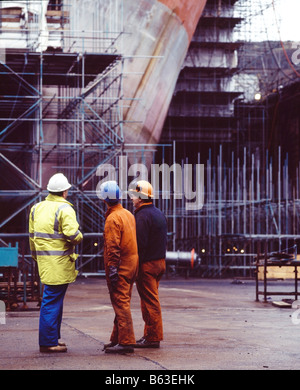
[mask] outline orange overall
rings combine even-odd
[[[152,341],[154,342],[163,340],[163,326],[161,309],[158,291],[159,282],[164,273],[166,268],[165,259],[161,259],[159,260],[151,261],[140,264],[140,270],[136,284],[141,300],[141,304],[142,316],[145,324],[144,329],[144,336],[148,341]]]
[[[151,203],[145,203],[135,210],[138,249],[139,255],[139,272],[136,284],[141,300],[141,304],[142,316],[145,323],[143,337],[150,342],[158,342],[163,340],[163,325],[161,309],[158,291],[159,282],[164,273],[166,268],[165,259],[167,243],[167,222],[164,214]]]
[[[127,210],[123,208],[121,204],[117,204],[108,208],[106,215],[106,219],[104,231],[104,260],[107,282],[110,293],[111,302],[115,313],[114,325],[110,340],[112,343],[124,345],[135,344],[135,338],[130,307],[132,288],[137,276],[138,268],[138,255],[136,237],[136,226],[134,216]],[[109,275],[109,267],[116,267],[118,275],[118,279],[115,285],[112,285]]]

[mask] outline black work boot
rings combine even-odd
[[[160,341],[149,341],[144,337],[140,338],[142,339],[137,340],[135,346],[134,344],[134,348],[160,348]]]
[[[105,343],[102,350],[105,351],[106,349],[114,346],[118,344],[117,343],[111,342],[110,342],[106,344]]]
[[[134,351],[134,349],[132,345],[125,345],[117,344],[115,345],[110,347],[106,347],[105,352],[105,353],[116,354],[120,354],[133,353]]]

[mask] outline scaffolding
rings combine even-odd
[[[282,42],[278,34],[279,16],[276,12],[275,1],[253,1],[209,0],[197,28],[179,78],[162,135],[162,143],[172,138],[176,144],[176,159],[183,164],[188,162],[192,164],[201,163],[205,166],[205,200],[202,210],[187,213],[183,208],[176,208],[176,247],[182,251],[193,245],[202,258],[201,275],[216,277],[230,275],[253,277],[255,270],[254,261],[260,241],[267,241],[267,251],[285,251],[299,244],[299,223],[298,219],[299,197],[299,113],[296,108],[299,104],[299,80],[297,67],[291,60],[295,47],[293,42]],[[271,11],[271,20],[276,34],[271,34],[270,21],[265,15]],[[170,154],[166,159],[169,163],[175,159]],[[169,217],[174,214],[170,208]]]
[[[186,252],[193,248],[203,259],[194,274],[206,277],[219,277],[229,275],[252,276],[255,269],[254,259],[260,240],[267,240],[270,251],[282,251],[298,243],[299,222],[298,218],[300,169],[298,149],[300,138],[297,126],[299,94],[297,74],[288,61],[292,53],[292,45],[266,39],[256,43],[249,34],[254,28],[254,17],[262,10],[272,7],[272,1],[209,0],[197,27],[179,77],[164,128],[160,144],[125,144],[123,130],[123,111],[131,98],[123,95],[124,62],[133,60],[123,52],[123,25],[122,0],[107,0],[102,7],[96,1],[88,30],[83,2],[67,0],[32,1],[23,0],[10,7],[10,2],[1,2],[0,55],[0,148],[1,174],[0,193],[2,208],[0,224],[0,244],[5,247],[18,241],[26,267],[32,267],[28,244],[28,213],[31,205],[46,197],[45,187],[51,175],[59,170],[67,176],[72,184],[70,199],[76,209],[84,239],[79,248],[78,270],[82,274],[103,272],[103,233],[105,206],[98,199],[96,189],[101,178],[97,174],[98,167],[110,164],[119,178],[123,179],[124,157],[131,163],[158,164],[161,169],[151,180],[159,184],[160,190],[156,203],[168,217],[169,250]],[[184,165],[194,167],[190,179],[192,187],[203,180],[204,204],[196,209],[186,208],[191,198],[177,196],[177,184],[171,171],[169,194],[164,192],[163,164],[169,167],[178,165],[184,174]],[[283,110],[293,110],[293,119],[288,130],[298,137],[295,145],[288,144],[282,134],[279,114],[284,118]],[[133,211],[129,199],[123,199],[124,206]],[[199,168],[204,165],[204,180]],[[253,98],[260,91],[261,100]],[[293,147],[293,154],[286,152]],[[259,23],[258,28],[267,29]],[[123,184],[126,191],[129,183]]]
[[[123,149],[122,106],[122,85],[123,57],[121,53],[123,27],[122,0],[111,0],[106,2],[104,9],[95,3],[94,19],[84,31],[79,10],[72,1],[26,1],[1,2],[0,15],[1,22],[0,101],[0,159],[1,175],[0,194],[2,208],[0,226],[0,246],[6,246],[19,241],[20,261],[25,261],[29,274],[36,274],[28,246],[28,216],[30,208],[33,204],[44,199],[47,194],[45,187],[50,177],[58,171],[64,173],[72,184],[68,199],[76,208],[79,224],[86,238],[78,249],[80,254],[78,265],[79,272],[103,269],[102,248],[102,237],[105,208],[98,198],[95,189],[99,180],[96,174],[98,165],[108,163],[116,165],[117,157]],[[18,278],[26,277],[21,273]]]

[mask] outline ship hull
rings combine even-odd
[[[49,46],[59,49],[61,44],[64,50],[76,52],[95,52],[108,49],[97,47],[97,40],[93,40],[101,30],[102,37],[99,41],[115,34],[122,39],[115,39],[111,45],[124,57],[122,93],[123,132],[125,143],[154,144],[159,142],[162,130],[181,67],[184,61],[192,37],[207,0],[123,0],[118,1],[72,0],[64,0],[66,13],[70,18],[70,33],[66,31],[65,42],[62,44],[60,32],[53,34],[53,26],[45,26],[48,1],[28,2],[28,7],[22,2],[3,2],[2,6],[6,7],[13,6],[17,9],[22,9],[21,15],[25,14],[27,19],[32,14],[39,14],[41,22],[37,25],[40,38],[31,45],[43,50]],[[29,43],[25,40],[15,39],[15,44],[21,46]],[[22,30],[21,25],[16,27],[17,34],[22,37]],[[117,20],[122,20],[121,25],[117,25]]]
[[[105,28],[111,24],[110,18],[112,14],[120,16],[123,21],[122,29],[123,33],[121,39],[116,39],[115,46],[117,51],[123,55],[124,61],[122,90],[123,106],[123,132],[125,143],[155,144],[159,142],[163,126],[173,94],[180,70],[184,60],[192,37],[207,0],[127,0],[116,2],[118,9],[112,13],[108,12],[110,2],[90,0],[72,0],[72,9],[74,19],[78,21],[78,30],[89,30],[94,22],[96,10],[108,16],[101,23],[100,28]]]
[[[141,0],[137,1],[124,1],[124,28],[125,32],[124,43],[124,52],[126,56],[125,65],[125,76],[123,85],[125,101],[124,108],[124,137],[126,143],[155,144],[159,142],[163,126],[173,94],[180,70],[184,60],[192,37],[207,0]]]

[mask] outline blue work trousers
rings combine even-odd
[[[63,302],[64,298],[68,285],[67,283],[63,285],[45,285],[44,288],[43,297],[40,310],[39,331],[39,346],[54,346],[58,345],[58,340],[60,337],[60,331],[62,319],[63,309]]]

